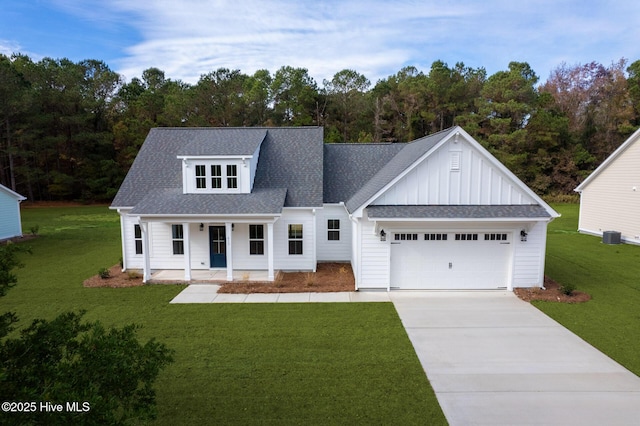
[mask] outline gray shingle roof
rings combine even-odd
[[[323,127],[299,127],[297,128],[269,128],[265,140],[262,145],[255,179],[254,188],[258,189],[267,188],[287,188],[285,207],[321,207],[323,203]]]
[[[254,184],[254,191],[268,189],[286,190],[285,207],[322,207],[323,139],[323,129],[319,127],[292,127],[290,128],[154,128],[149,133],[112,203],[111,207],[135,207],[150,193],[164,193],[166,189],[182,190],[182,165],[177,155],[251,155],[262,141]],[[240,147],[225,147],[223,142],[228,135],[230,145],[236,144]],[[197,203],[198,198],[188,197],[183,200],[192,203]],[[216,147],[221,149],[216,152],[206,152]],[[179,207],[175,206],[178,211],[189,206]],[[229,197],[240,197],[240,193]],[[196,197],[207,197],[200,194]]]
[[[447,219],[477,219],[498,218],[502,219],[511,218],[549,218],[551,216],[543,206],[537,205],[414,205],[400,206],[378,205],[371,205],[366,208],[369,217],[373,219],[409,218],[434,219],[442,218]]]
[[[345,202],[350,199],[357,191],[361,189],[363,184],[368,181],[396,155],[396,154],[407,145],[403,143],[373,143],[341,144],[325,144],[324,149],[324,202],[329,203]]]
[[[253,155],[264,139],[267,133],[267,129],[255,129],[255,131],[249,131],[243,128],[213,128],[211,129],[203,129],[197,132],[191,132],[190,139],[185,145],[178,150],[178,155],[189,156],[200,156],[209,155],[230,156]]]
[[[248,194],[183,194],[181,188],[151,192],[140,201],[130,213],[144,215],[234,215],[239,214],[243,215],[260,214],[280,214],[284,205],[287,189],[268,189],[258,190]]]
[[[425,154],[453,131],[453,129],[449,129],[418,139],[405,145],[402,150],[389,161],[368,181],[362,185],[360,189],[351,198],[347,200],[345,204],[349,212],[353,212],[360,207],[381,189],[418,160],[421,156]]]

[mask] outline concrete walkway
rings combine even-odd
[[[170,303],[278,303],[313,302],[393,302],[447,419],[451,426],[487,425],[640,425],[640,378],[606,356],[531,305],[518,299],[512,292],[347,292],[343,293],[217,294],[218,285],[195,284],[188,287]]]

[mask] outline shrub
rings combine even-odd
[[[38,235],[39,231],[39,225],[36,224],[36,225],[30,227],[30,233],[35,236]]]
[[[110,277],[110,272],[108,268],[104,268],[104,267],[99,269],[98,274],[102,279],[106,279]]]
[[[559,289],[563,294],[570,296],[572,295],[576,288],[575,284],[571,283],[567,283],[560,286]]]

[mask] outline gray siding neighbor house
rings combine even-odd
[[[357,289],[487,289],[542,286],[547,223],[559,215],[459,126],[403,144],[324,144],[322,127],[294,127],[284,128],[152,128],[111,206],[120,213],[124,269],[142,270],[145,282],[162,270],[181,270],[185,281],[192,281],[195,271],[220,271],[226,280],[234,280],[234,271],[263,271],[267,280],[274,280],[276,271],[314,271],[318,262],[348,262],[353,268]]]

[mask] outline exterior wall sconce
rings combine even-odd
[[[386,241],[386,234],[384,230],[381,230],[380,233],[380,241]]]
[[[201,222],[199,226],[199,230],[201,233],[204,229],[204,224],[202,223]]]
[[[521,242],[526,242],[527,240],[527,233],[523,228],[520,233]]]
[[[233,222],[231,225],[231,230],[234,231],[235,225]]]

